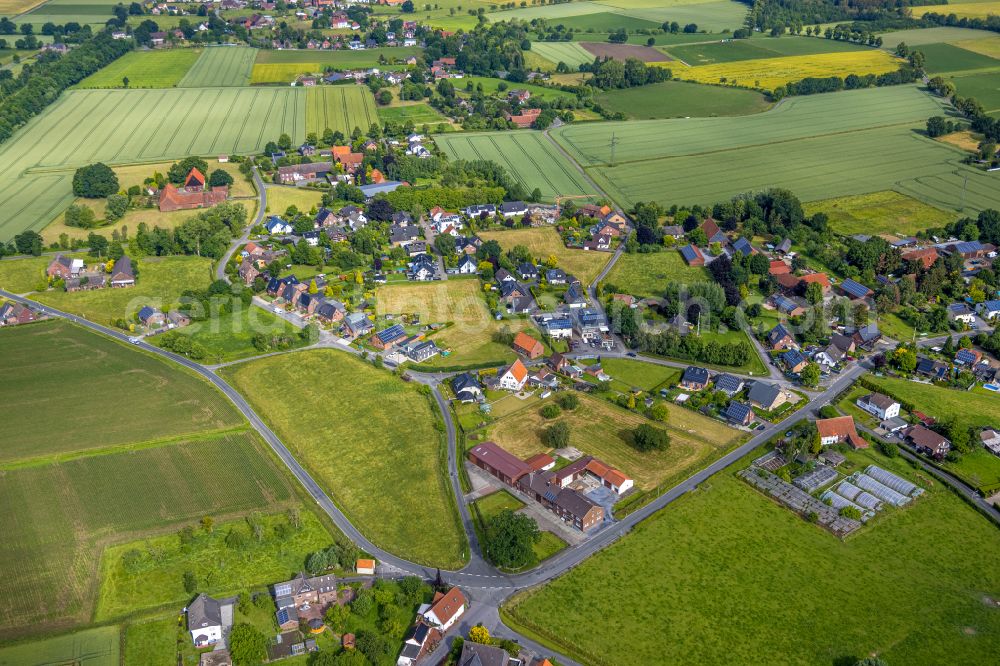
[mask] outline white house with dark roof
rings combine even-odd
[[[203,647],[215,644],[222,640],[223,632],[221,612],[221,605],[219,601],[203,593],[198,595],[186,610],[188,630],[196,647]]]

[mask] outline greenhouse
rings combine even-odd
[[[876,480],[862,473],[857,473],[851,480],[859,487],[874,495],[881,500],[897,507],[908,504],[912,499],[888,487]]]
[[[884,469],[874,465],[869,465],[864,473],[884,485],[908,497],[914,497],[918,496],[924,492],[923,490],[912,483]]]

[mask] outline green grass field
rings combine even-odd
[[[911,86],[863,90],[789,99],[769,112],[736,118],[687,119],[571,125],[551,133],[588,172],[623,208],[640,201],[655,200],[662,203],[718,201],[743,192],[776,186],[789,188],[805,201],[892,189],[943,209],[958,210],[961,206],[965,176],[969,176],[964,206],[972,211],[1000,207],[1000,176],[962,166],[960,150],[923,137],[921,131],[928,116],[943,112],[940,103]],[[612,132],[618,140],[615,167],[607,166]]]
[[[252,48],[232,47],[220,48],[206,48],[178,85],[182,87],[204,87],[245,86],[249,84],[253,65],[258,51]]]
[[[479,235],[484,241],[497,240],[505,251],[517,245],[525,245],[534,257],[543,261],[551,255],[556,257],[558,267],[580,279],[583,284],[588,285],[602,270],[611,257],[607,253],[586,251],[566,247],[555,230],[548,227],[537,227],[535,228],[480,232]]]
[[[594,57],[575,42],[533,42],[531,51],[556,64],[563,62],[572,69],[576,69],[579,65],[593,63]]]
[[[173,603],[181,608],[190,598],[183,585],[184,571],[192,571],[200,582],[200,590],[220,596],[233,594],[264,584],[289,578],[301,571],[303,563],[308,554],[331,545],[330,535],[312,511],[299,511],[301,526],[297,529],[291,528],[286,514],[277,514],[261,517],[265,537],[260,543],[252,539],[248,523],[243,519],[214,524],[212,533],[206,533],[197,524],[193,543],[183,545],[175,533],[115,545],[105,550],[102,562],[102,582],[95,613],[96,622],[120,618],[139,610]],[[238,550],[226,546],[225,539],[233,529],[249,537],[246,547]],[[125,554],[137,550],[142,554],[138,561],[130,561]]]
[[[610,11],[600,11],[602,12],[591,13],[556,19],[549,19],[550,25],[561,25],[570,29],[584,31],[584,34],[591,34],[595,33],[602,34],[610,32],[621,27],[630,32],[645,29],[655,29],[659,27],[657,23],[647,19],[634,17]]]
[[[306,89],[306,110],[305,117],[306,133],[314,132],[321,136],[326,129],[339,130],[348,136],[356,127],[366,132],[372,124],[377,124],[379,120],[373,96],[369,89],[363,86],[320,86]]]
[[[285,320],[268,311],[256,306],[244,306],[235,311],[201,322],[197,321],[178,330],[182,334],[188,335],[207,349],[209,355],[201,362],[206,363],[220,363],[254,356],[262,353],[253,346],[253,337],[260,332],[266,335],[287,335],[293,339],[292,349],[309,343],[299,337],[300,330]],[[146,339],[152,344],[159,345],[160,336],[153,336]]]
[[[771,38],[760,36],[752,39],[723,41],[701,44],[671,46],[663,49],[675,58],[683,61],[692,66],[753,59],[852,51],[859,51],[868,48],[848,42],[808,37],[785,36],[778,38]]]
[[[551,25],[563,25],[574,29],[605,33],[622,26],[630,31],[657,28],[665,21],[676,21],[682,25],[695,22],[700,29],[711,31],[731,30],[741,26],[746,13],[746,7],[735,2],[720,1],[700,2],[674,2],[670,0],[637,3],[630,0],[611,0],[604,2],[592,2],[588,1],[523,7],[490,13],[488,17],[495,21],[509,20],[515,18],[526,21],[538,18],[544,19]]]
[[[1000,396],[982,391],[960,391],[901,379],[872,377],[872,379],[892,394],[913,403],[916,409],[938,420],[943,420],[954,417],[968,427],[1000,427]],[[946,467],[975,487],[994,487],[1000,484],[1000,458],[982,450],[974,454],[963,456],[958,463],[944,463]]]
[[[8,413],[31,414],[30,418],[6,420],[4,443],[0,448],[0,464],[29,459],[42,459],[130,443],[170,438],[201,431],[235,427],[241,419],[230,403],[204,380],[172,367],[156,357],[59,320],[0,330],[0,365],[5,369],[0,401]],[[108,404],[121,404],[115,396],[127,396],[128,410],[115,410],[115,418],[109,418]]]
[[[821,212],[829,216],[829,224],[833,230],[844,235],[884,233],[890,233],[906,236],[931,227],[942,227],[955,219],[956,215],[936,208],[911,197],[892,191],[884,191],[868,194],[817,201],[806,205],[805,210],[808,216]]]
[[[318,63],[324,66],[347,69],[359,67],[379,67],[378,58],[382,56],[391,63],[404,60],[411,56],[420,56],[423,50],[418,47],[388,47],[382,48],[359,50],[306,50],[286,49],[282,50],[270,49],[258,51],[254,64],[307,64]]]
[[[175,305],[185,290],[206,288],[211,280],[211,263],[210,259],[191,256],[173,256],[169,257],[147,257],[136,262],[139,273],[135,287],[124,289],[108,288],[90,291],[70,292],[53,290],[38,293],[32,296],[38,301],[104,325],[110,325],[120,318],[130,320],[131,316],[145,305],[152,305],[166,311]]]
[[[377,116],[383,123],[388,122],[402,123],[413,122],[417,128],[425,124],[430,125],[432,130],[440,123],[451,123],[448,119],[428,104],[424,103],[418,103],[401,106],[377,107]]]
[[[667,282],[688,282],[708,280],[708,271],[701,267],[692,267],[687,265],[677,250],[668,248],[656,253],[630,254],[626,253],[621,256],[605,280],[606,285],[613,285],[622,292],[641,297],[662,298]]]
[[[56,664],[87,666],[120,666],[120,639],[118,626],[106,626],[17,645],[0,649],[0,666],[46,666]],[[140,662],[125,662],[131,664]]]
[[[52,260],[54,256],[39,256],[41,257],[0,261],[0,288],[18,294],[29,292],[47,284],[47,278],[45,272],[47,267]],[[74,258],[86,258],[85,254],[66,253]]]
[[[960,94],[968,97],[972,97],[980,102],[990,115],[997,117],[1000,112],[1000,74],[994,73],[981,73],[955,77],[950,79]]]
[[[104,68],[86,78],[78,84],[75,88],[124,88],[123,78],[129,78],[128,88],[167,88],[176,87],[199,58],[200,49],[168,49],[147,51],[131,51]]]
[[[602,91],[595,95],[595,100],[607,110],[621,112],[630,118],[640,120],[683,117],[747,115],[767,110],[771,105],[761,93],[746,89],[698,84],[680,81],[668,81],[640,87]]]
[[[362,532],[376,544],[411,560],[449,568],[459,567],[468,554],[445,477],[442,435],[434,429],[435,416],[427,399],[417,389],[386,372],[332,350],[313,350],[256,360],[223,369],[224,376],[241,391]]]
[[[130,666],[134,663],[138,666],[154,666],[159,659],[174,660],[177,652],[177,635],[180,629],[177,617],[172,616],[141,621],[128,624],[124,630],[124,663]]]
[[[550,100],[560,98],[569,100],[575,98],[574,94],[555,88],[540,85],[524,83],[514,84],[507,83],[507,91],[515,89],[526,90],[530,92],[532,96]],[[462,93],[466,91],[470,84],[474,87],[482,86],[485,94],[496,94],[500,85],[505,83],[502,79],[491,77],[467,76],[462,79],[453,81],[457,92]]]
[[[605,372],[627,389],[636,388],[649,392],[657,389],[665,385],[675,383],[680,377],[680,370],[650,363],[618,358],[607,358],[602,360],[602,367]]]
[[[893,50],[899,43],[904,42],[910,47],[938,43],[947,43],[970,40],[991,39],[996,37],[996,33],[988,31],[954,27],[935,27],[931,28],[894,31],[880,34],[883,39],[882,49]]]
[[[993,70],[1000,70],[1000,60],[946,43],[921,45],[918,49],[926,56],[926,71],[931,75],[939,75],[949,73],[988,69]]]
[[[522,627],[586,664],[637,664],[695,662],[701,664],[762,663],[817,664],[850,663],[874,653],[890,664],[939,663],[975,663],[992,660],[1000,627],[1000,614],[985,601],[1000,589],[1000,569],[984,566],[968,553],[990,553],[1000,548],[1000,532],[938,483],[908,508],[890,511],[844,543],[794,515],[729,474],[719,474],[639,526],[632,533],[549,584],[517,596],[505,606],[505,622],[515,629]],[[859,465],[873,462],[919,482],[909,467],[872,453],[850,455]],[[655,621],[658,631],[648,631],[649,623]]]
[[[273,88],[216,88],[137,90],[74,90],[66,93],[0,147],[0,208],[6,212],[0,224],[0,240],[6,240],[26,229],[40,230],[72,201],[71,182],[75,168],[98,161],[113,164],[157,162],[189,156],[255,152],[285,131],[296,144],[305,139],[306,93],[303,88],[277,87]]]
[[[480,159],[496,161],[510,171],[530,193],[536,187],[540,189],[544,200],[553,201],[555,197],[567,195],[598,195],[573,164],[566,161],[555,146],[538,131],[438,135],[433,138],[441,149],[453,159],[475,160]]]
[[[0,525],[8,537],[0,545],[0,593],[7,602],[0,613],[0,636],[8,637],[71,626],[89,619],[93,607],[100,556],[104,546],[117,541],[138,539],[150,531],[157,531],[208,515],[220,516],[292,506],[295,495],[283,474],[262,451],[259,438],[247,430],[224,436],[185,438],[150,448],[138,448],[81,457],[56,463],[4,470],[4,483],[0,485],[0,500],[6,506],[19,506],[21,510],[4,512]],[[226,470],[225,481],[221,482],[218,470]]]
[[[42,25],[49,22],[59,25],[74,21],[83,24],[90,24],[95,27],[103,27],[107,19],[113,16],[112,6],[116,3],[105,0],[51,0],[41,3],[26,13],[19,16],[14,19],[17,24],[28,23],[35,24],[37,34]]]

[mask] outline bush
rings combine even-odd
[[[552,419],[557,417],[560,415],[561,411],[560,407],[554,403],[547,403],[540,411],[542,416],[548,419]]]
[[[554,424],[546,429],[543,433],[542,440],[545,445],[551,448],[561,448],[567,446],[569,442],[570,426],[564,422],[560,422]]]
[[[839,411],[835,407],[831,405],[824,405],[820,410],[819,414],[822,418],[826,419],[839,417],[840,415]]]
[[[839,512],[840,516],[850,519],[856,520],[860,521],[861,517],[861,511],[855,507],[849,506],[844,506]]]
[[[890,458],[896,458],[899,454],[899,450],[897,445],[892,442],[887,442],[879,440],[880,441],[876,441],[876,448],[884,455]]]
[[[633,434],[633,446],[638,450],[644,452],[655,450],[664,451],[669,447],[670,441],[670,436],[665,430],[654,427],[648,424],[642,424],[636,428]]]
[[[104,198],[118,192],[119,184],[117,177],[113,170],[102,162],[78,168],[74,175],[72,187],[75,196],[90,198]]]
[[[367,616],[371,611],[374,605],[372,597],[370,593],[366,591],[360,591],[353,601],[351,603],[351,611],[357,615],[362,616]]]
[[[573,392],[563,392],[557,396],[556,401],[561,408],[565,410],[574,410],[580,405],[579,397]]]
[[[129,205],[129,196],[118,194],[112,194],[107,198],[105,210],[105,219],[110,222],[119,220],[124,216],[128,209]]]
[[[213,187],[222,186],[230,186],[234,183],[233,178],[227,171],[220,169],[215,169],[210,175],[208,185]]]
[[[84,205],[72,204],[65,210],[64,219],[67,226],[82,228],[92,228],[98,226],[94,212],[88,207]]]

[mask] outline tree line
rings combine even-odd
[[[8,81],[3,83],[5,96],[0,103],[0,142],[6,141],[19,128],[57,99],[61,92],[114,61],[133,48],[131,40],[114,40],[107,31],[102,31],[90,40],[62,55],[55,54],[40,56],[37,63],[30,68],[26,65],[19,76],[14,81],[20,83],[12,93],[7,88]]]

